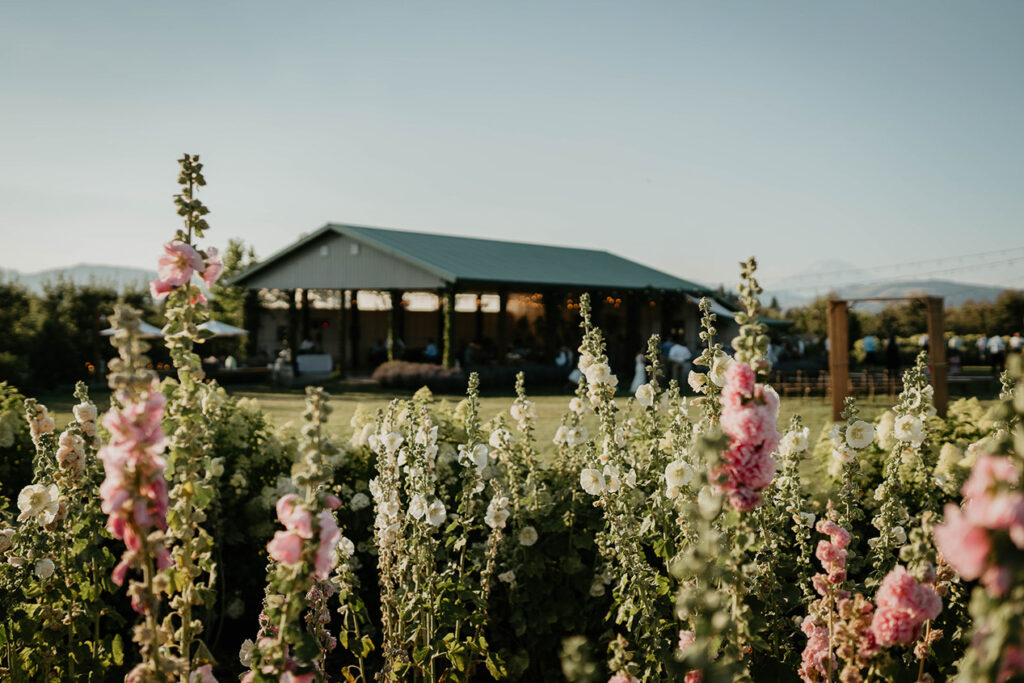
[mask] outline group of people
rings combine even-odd
[[[989,363],[992,368],[993,374],[997,375],[1005,369],[1006,353],[1024,353],[1024,338],[1019,331],[1010,337],[1008,344],[1001,335],[988,336],[983,332],[975,344],[981,364]],[[890,334],[884,345],[884,361],[886,368],[893,372],[898,372],[901,362],[898,341],[895,334]],[[953,335],[947,342],[949,364],[951,372],[956,373],[960,370],[964,348],[964,341],[959,335]],[[865,364],[871,366],[879,364],[882,346],[878,338],[869,333],[861,341],[865,357]],[[921,350],[928,350],[930,343],[929,334],[921,334],[916,341]]]

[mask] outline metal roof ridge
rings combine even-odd
[[[243,281],[268,266],[272,263],[292,252],[328,231],[333,229],[332,224],[328,223],[313,232],[306,235],[294,242],[282,248],[265,258],[254,264],[242,272],[229,279],[226,284],[234,285]]]

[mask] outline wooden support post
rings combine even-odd
[[[343,289],[338,290],[340,305],[338,319],[339,330],[338,335],[338,361],[339,379],[346,379],[348,367],[348,340],[347,336],[348,330],[348,326],[346,302],[347,291]]]
[[[508,334],[508,320],[507,313],[508,289],[500,289],[498,293],[499,299],[499,305],[497,325],[497,350],[499,363],[504,363],[507,357],[509,347]]]
[[[482,294],[477,292],[476,299],[475,328],[475,341],[478,343],[482,341],[484,336],[484,314],[482,304]]]
[[[391,307],[389,313],[388,324],[387,347],[387,357],[390,362],[399,357],[399,341],[401,337],[402,307],[401,308],[402,296],[402,292],[393,289],[390,293],[390,301]]]
[[[836,300],[830,300],[828,311],[829,365],[831,380],[831,389],[832,417],[833,421],[840,421],[844,406],[844,398],[849,394],[849,351],[848,328],[848,305],[846,301]]]
[[[360,314],[358,303],[358,290],[352,290],[350,302],[350,319],[351,367],[358,368],[360,364],[360,343],[361,337]]]
[[[443,294],[443,301],[442,305],[444,320],[443,348],[442,357],[444,366],[450,368],[454,366],[455,356],[455,349],[457,342],[456,336],[457,332],[455,304],[455,292],[454,288],[449,288]]]
[[[311,320],[311,315],[309,297],[309,290],[304,287],[301,291],[300,333],[299,343],[306,340],[312,341],[312,336],[310,328]]]
[[[927,328],[929,344],[929,366],[931,377],[931,381],[934,391],[933,399],[938,416],[946,418],[948,399],[946,344],[944,337],[943,297],[928,297],[926,301],[927,309]]]
[[[545,329],[544,334],[544,363],[551,362],[555,357],[559,341],[560,321],[559,298],[564,294],[556,290],[547,290],[542,293],[543,300]]]
[[[297,294],[295,289],[286,290],[288,301],[288,334],[287,339],[288,345],[292,358],[293,370],[297,370],[297,364],[294,358],[297,356],[299,343],[299,315],[296,298]]]

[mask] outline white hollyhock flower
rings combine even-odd
[[[487,445],[481,443],[474,446],[472,453],[472,459],[478,470],[482,470],[487,466],[488,462],[489,451]]]
[[[569,410],[577,414],[582,414],[585,409],[585,405],[583,401],[578,397],[573,397],[569,402]]]
[[[498,580],[505,583],[512,584],[515,582],[515,574],[513,570],[508,571],[504,572],[497,575]]]
[[[484,519],[486,524],[493,529],[499,529],[504,527],[510,514],[507,508],[508,500],[505,496],[499,496],[492,499],[489,505]]]
[[[895,438],[901,441],[906,442],[918,443],[922,441],[924,437],[923,430],[923,423],[919,417],[912,415],[904,415],[896,419],[893,432]]]
[[[801,512],[794,516],[794,521],[812,529],[816,519],[816,515],[811,512]]]
[[[239,652],[239,661],[243,667],[251,667],[252,661],[252,651],[255,645],[254,641],[250,639],[245,639],[241,645]]]
[[[420,494],[415,494],[410,499],[408,513],[410,516],[417,520],[425,516],[428,506],[425,498]]]
[[[32,484],[23,488],[18,497],[18,507],[21,512],[17,519],[22,522],[28,519],[38,517],[42,525],[53,523],[59,509],[59,503],[58,499],[59,493],[58,488],[52,484],[47,487],[41,484]]]
[[[343,558],[348,558],[354,555],[356,549],[353,541],[342,535],[337,546],[339,556]]]
[[[535,544],[539,537],[538,533],[533,526],[526,526],[519,531],[518,538],[519,544],[525,547],[529,547]]]
[[[428,507],[426,513],[426,520],[431,526],[439,527],[446,520],[446,510],[443,502],[439,499],[435,499]]]
[[[598,385],[604,383],[608,383],[609,379],[612,375],[610,368],[606,363],[594,363],[589,365],[583,372],[587,379],[588,385]]]
[[[589,436],[586,427],[582,425],[578,425],[568,430],[566,437],[566,441],[569,445],[574,447],[582,444],[586,442]]]
[[[856,451],[852,449],[844,443],[843,443],[833,449],[832,454],[833,458],[840,463],[844,464],[850,461],[856,457]]]
[[[15,533],[15,530],[10,528],[0,529],[0,553],[5,553],[13,546],[13,537]]]
[[[568,434],[570,430],[566,425],[560,425],[556,431],[552,442],[556,445],[561,445],[567,442]]]
[[[701,393],[708,380],[707,374],[702,373],[698,373],[692,370],[688,374],[687,381],[692,390],[696,393]]]
[[[715,358],[709,376],[710,380],[716,385],[720,387],[724,386],[726,382],[726,375],[733,362],[735,362],[733,358],[724,353],[719,353]]]
[[[595,581],[592,585],[589,592],[590,596],[595,597],[602,597],[605,593],[605,585],[600,581]]]
[[[381,442],[380,436],[375,432],[368,436],[367,440],[367,444],[374,453],[380,454]]]
[[[604,491],[606,486],[604,476],[600,470],[588,468],[581,471],[580,480],[581,486],[586,493],[593,495],[599,495]]]
[[[81,403],[73,406],[73,413],[76,421],[80,423],[92,422],[96,420],[98,412],[95,405],[88,403]]]
[[[386,450],[389,454],[394,453],[400,446],[404,440],[404,438],[399,432],[391,432],[383,437],[382,442]]]
[[[393,499],[386,502],[380,506],[380,514],[384,516],[387,519],[392,519],[398,516],[400,509],[399,501]]]
[[[654,397],[654,390],[651,383],[639,385],[635,393],[636,400],[642,407],[647,408],[653,405]]]
[[[907,534],[902,526],[897,526],[892,529],[893,538],[896,544],[901,546],[907,542]]]
[[[874,429],[873,425],[862,420],[858,420],[848,426],[845,435],[847,444],[854,449],[864,449],[874,441]]]
[[[786,433],[781,440],[779,448],[779,453],[787,455],[791,455],[803,452],[807,450],[810,430],[806,427],[801,430],[793,430]]]
[[[630,472],[625,475],[624,480],[625,484],[631,488],[636,488],[637,480],[637,474],[635,468],[631,468]]]
[[[44,580],[49,578],[53,575],[55,568],[54,562],[48,558],[43,558],[36,563],[34,572],[37,577]]]
[[[375,500],[379,500],[381,496],[382,490],[376,477],[369,480],[368,484],[368,488],[371,494]]]
[[[691,466],[687,462],[680,460],[669,462],[665,470],[665,476],[667,487],[672,488],[679,489],[691,482],[694,476],[694,472]]]
[[[532,419],[536,417],[535,403],[531,401],[526,400],[521,402],[517,401],[512,404],[510,408],[510,414],[515,421],[519,423],[523,423],[528,419]]]
[[[621,487],[618,468],[612,465],[606,465],[603,472],[605,479],[607,490],[614,492],[618,491]]]
[[[501,448],[511,436],[507,429],[496,429],[491,434],[489,438],[489,444],[492,448],[497,449]]]
[[[830,431],[830,439],[834,447],[837,447],[844,442],[844,438],[842,430],[842,425],[837,423],[833,425]]]
[[[357,492],[351,497],[349,506],[352,511],[358,511],[364,509],[370,505],[370,499],[364,492]]]

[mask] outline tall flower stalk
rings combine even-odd
[[[144,354],[149,347],[139,336],[140,316],[134,309],[119,304],[110,320],[115,331],[112,340],[120,355],[110,362],[109,382],[116,405],[103,417],[103,424],[110,434],[110,441],[100,449],[99,456],[104,465],[105,478],[100,488],[103,512],[108,515],[107,528],[114,537],[124,541],[126,549],[113,572],[113,581],[119,585],[123,584],[130,569],[141,572],[141,579],[131,579],[128,590],[133,609],[143,615],[144,622],[135,627],[133,639],[138,644],[142,661],[129,673],[127,680],[143,682],[172,680],[184,667],[181,660],[166,650],[173,636],[171,630],[159,622],[160,592],[167,589],[166,577],[156,573],[171,567],[171,557],[166,546],[168,495],[163,453],[168,441],[161,424],[166,401]]]
[[[180,169],[178,181],[182,191],[173,198],[183,224],[172,241],[164,245],[164,255],[159,259],[158,278],[150,285],[154,298],[166,298],[164,340],[177,373],[177,385],[170,389],[169,417],[174,426],[170,436],[169,468],[172,506],[168,513],[169,533],[176,541],[172,552],[175,569],[168,579],[172,612],[167,615],[166,627],[177,634],[174,650],[184,664],[181,674],[181,683],[187,683],[193,670],[210,663],[212,658],[200,638],[204,624],[195,611],[202,606],[211,607],[214,600],[215,563],[212,556],[213,540],[203,526],[206,519],[205,509],[211,504],[216,490],[210,479],[222,468],[211,467],[211,453],[202,407],[211,389],[204,381],[203,363],[193,347],[204,340],[197,326],[209,318],[204,292],[193,280],[198,274],[208,288],[216,282],[223,268],[216,248],[197,249],[194,240],[203,237],[209,226],[205,217],[210,212],[196,196],[198,188],[206,184],[198,156],[185,154],[179,161]]]

